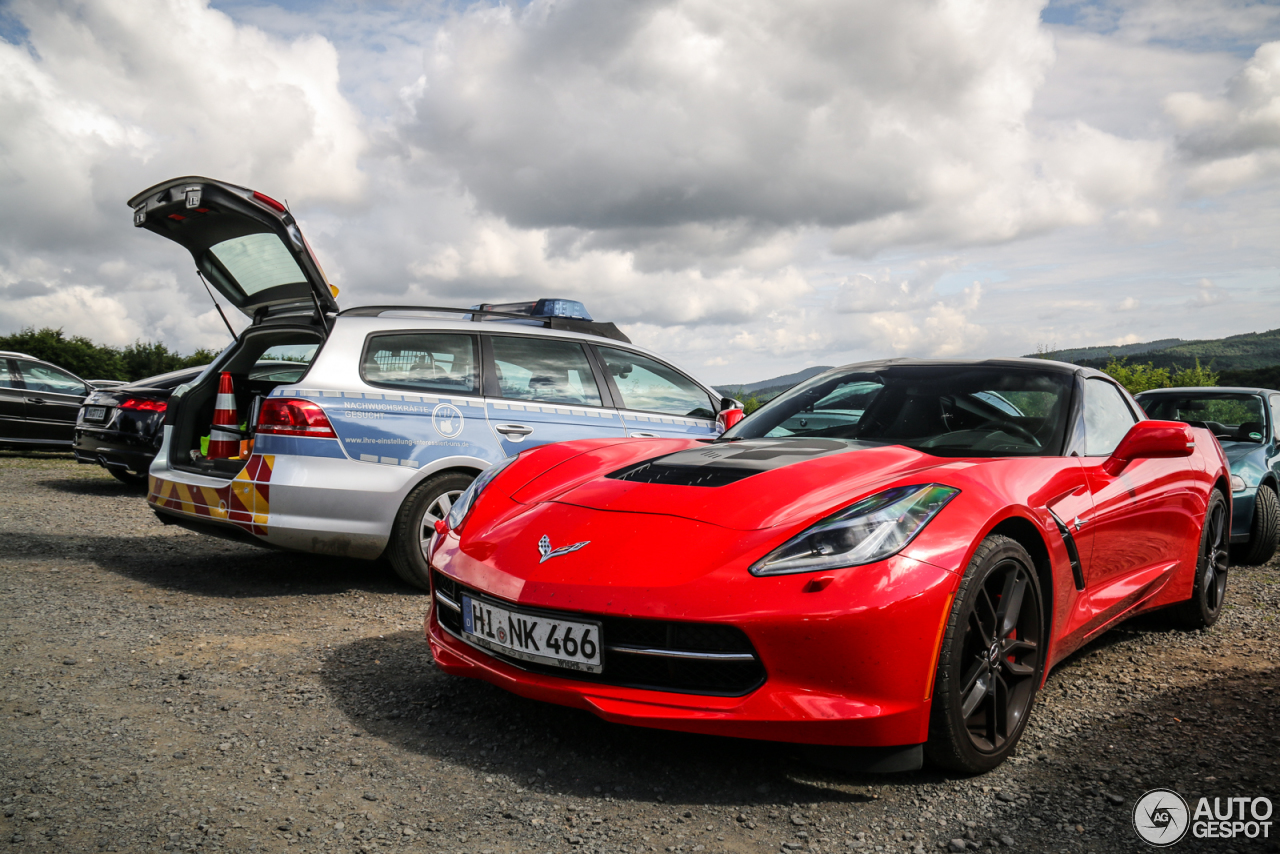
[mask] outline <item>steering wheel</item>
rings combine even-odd
[[[974,430],[980,430],[988,428],[993,428],[1003,432],[1016,434],[1032,443],[1036,447],[1040,447],[1041,443],[1035,434],[1023,426],[1013,422],[1005,421],[987,420],[980,425]]]

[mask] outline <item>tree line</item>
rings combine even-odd
[[[28,327],[14,334],[0,337],[0,350],[20,352],[61,367],[85,379],[133,381],[183,368],[207,364],[217,356],[216,351],[201,348],[188,355],[172,352],[164,343],[139,341],[121,348],[98,344],[83,336],[66,337],[62,329]]]

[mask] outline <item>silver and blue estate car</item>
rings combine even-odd
[[[274,547],[370,559],[386,554],[404,580],[427,589],[428,566],[423,552],[438,521],[481,471],[512,454],[540,444],[586,438],[714,437],[722,431],[723,415],[741,407],[653,353],[633,345],[612,323],[593,322],[580,302],[556,299],[463,309],[387,306],[339,310],[336,295],[287,207],[258,192],[205,178],[186,177],[156,185],[129,200],[135,223],[188,249],[203,281],[252,322],[197,380],[174,391],[166,411],[163,443],[149,471],[148,501],[163,521]],[[221,373],[233,377],[238,456],[212,458],[209,440]],[[306,366],[300,376],[262,377],[255,367],[265,361],[293,361]]]

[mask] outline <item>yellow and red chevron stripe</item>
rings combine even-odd
[[[189,485],[153,476],[149,477],[148,502],[155,506],[193,517],[228,521],[256,535],[265,535],[268,529],[269,513],[269,487],[275,455],[253,455],[233,481],[223,487],[206,487]]]

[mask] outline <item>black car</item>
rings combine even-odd
[[[77,414],[84,399],[95,388],[92,384],[57,366],[23,353],[0,351],[0,445],[28,448],[53,448],[68,449],[72,446]]]
[[[163,424],[169,396],[178,386],[196,379],[204,370],[206,365],[179,370],[143,379],[114,388],[96,391],[87,397],[80,408],[74,434],[74,450],[77,462],[102,465],[124,483],[140,485],[145,483],[151,462],[160,447],[163,436]]]
[[[74,450],[78,463],[101,464],[123,483],[145,485],[151,462],[162,445],[164,423],[169,397],[180,385],[196,380],[208,366],[198,366],[142,379],[120,387],[95,392],[85,399],[76,424]],[[305,372],[307,364],[290,360],[262,359],[249,372],[249,379],[294,382]]]

